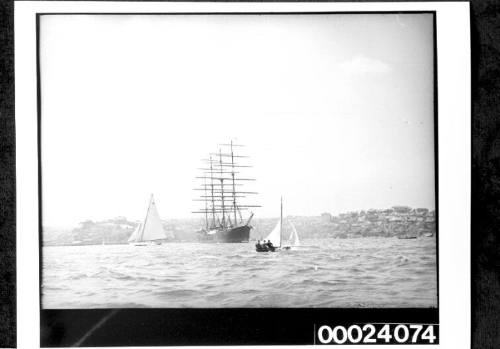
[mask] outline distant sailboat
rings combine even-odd
[[[291,231],[288,241],[289,239],[289,245],[284,247],[287,248],[299,247],[301,246],[298,234],[296,229],[295,228],[294,224],[290,221],[288,221],[291,227]]]
[[[168,237],[163,228],[154,200],[153,195],[151,197],[146,216],[143,223],[140,223],[138,227],[134,231],[128,240],[129,243],[138,246],[143,246],[155,244],[162,244],[160,243],[168,238]]]

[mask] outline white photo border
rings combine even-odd
[[[243,3],[117,2],[24,1],[15,3],[15,73],[17,212],[17,344],[19,348],[40,348],[39,239],[39,214],[38,195],[39,191],[37,99],[36,15],[42,13],[108,13],[237,12],[370,12],[393,11],[436,11],[437,38],[438,155],[439,241],[439,283],[440,343],[429,346],[451,349],[468,348],[470,344],[470,210],[471,103],[470,76],[470,43],[469,4],[464,2],[350,3]],[[404,345],[391,345],[390,348],[400,348]]]

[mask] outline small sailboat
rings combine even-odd
[[[281,203],[280,218],[275,227],[271,232],[264,240],[263,242],[259,241],[255,246],[257,252],[275,252],[281,250],[282,244],[282,234],[283,228],[282,224],[283,220],[283,204],[281,198]]]
[[[150,200],[147,212],[144,222],[140,223],[128,239],[128,243],[137,246],[158,245],[165,241],[168,237],[163,228],[154,199],[152,194]]]
[[[302,247],[301,245],[297,231],[293,223],[289,220],[288,222],[291,228],[291,232],[288,240],[289,244],[282,247],[284,249],[288,250],[297,248]]]

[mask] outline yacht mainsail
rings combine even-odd
[[[283,210],[283,206],[282,197],[281,199],[280,214],[280,218],[276,226],[266,238],[266,240],[270,241],[275,247],[281,247],[282,241],[282,230]]]
[[[285,250],[291,250],[297,247],[301,247],[297,231],[293,223],[289,220],[287,220],[291,227],[291,232],[286,245],[283,242],[283,201],[281,198],[281,203],[280,218],[274,228],[266,237],[261,243],[260,239],[255,246],[257,252],[275,252]]]
[[[146,216],[144,222],[140,224],[136,230],[133,233],[127,242],[144,242],[160,240],[167,239],[167,236],[163,228],[154,199],[152,194],[151,197]]]
[[[286,244],[283,243],[283,201],[281,198],[281,203],[280,218],[278,222],[274,228],[266,237],[263,242],[259,241],[255,246],[257,252],[275,252],[285,250],[293,250],[296,248],[301,247],[299,239],[298,234],[293,223],[289,220],[287,220],[291,227],[291,232]]]
[[[139,236],[142,229],[142,223],[139,223],[138,225],[130,237],[129,236],[128,242],[133,242],[138,241]]]
[[[281,229],[282,223],[280,218],[279,220],[275,227],[271,232],[271,233],[264,239],[269,241],[275,246],[281,246]]]

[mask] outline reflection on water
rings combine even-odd
[[[140,247],[125,245],[70,246],[43,247],[42,307],[47,308],[165,307],[395,307],[435,307],[437,303],[436,254],[435,238],[424,238],[404,240],[393,238],[303,240],[303,244],[311,247],[277,253],[255,253],[254,244],[217,244],[177,243]]]

